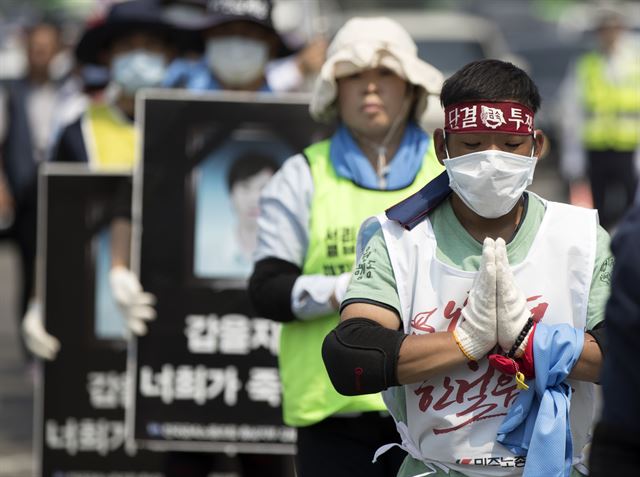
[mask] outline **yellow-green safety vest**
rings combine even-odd
[[[640,143],[640,60],[628,65],[623,78],[616,82],[612,82],[607,78],[605,60],[600,53],[592,52],[582,56],[578,63],[578,77],[581,85],[582,99],[587,115],[584,126],[583,135],[583,143],[588,150],[602,150],[633,151]]]
[[[134,165],[136,152],[135,147],[135,141],[136,135],[134,125],[114,111],[110,106],[102,104],[91,104],[87,110],[82,125],[83,137],[91,167],[100,171],[123,170],[130,171]]]
[[[425,155],[423,163],[412,184],[401,190],[373,190],[360,187],[350,180],[338,176],[330,160],[330,140],[325,140],[303,150],[310,166],[314,187],[310,218],[309,243],[302,274],[336,275],[353,270],[355,259],[356,235],[363,220],[382,211],[417,191],[444,170],[437,160],[432,141]],[[283,389],[283,406],[284,420],[287,425],[299,427],[315,424],[334,414],[385,410],[380,394],[349,397],[338,394],[331,383],[322,360],[321,347],[324,338],[339,322],[339,313],[332,313],[326,316],[306,321],[298,321],[284,324],[282,328],[279,357],[280,372]]]

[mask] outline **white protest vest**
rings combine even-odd
[[[422,382],[388,390],[383,395],[392,414],[404,397],[407,422],[399,422],[398,428],[404,443],[402,447],[418,460],[456,470],[471,476],[489,476],[520,475],[524,462],[496,441],[497,431],[518,392],[514,378],[490,367],[486,358],[474,363],[465,363]],[[531,312],[547,324],[568,323],[579,329],[585,330],[588,300],[595,259],[597,224],[596,211],[545,201],[546,212],[526,259],[512,268],[516,281],[527,297]],[[476,272],[461,271],[443,263],[436,258],[436,239],[429,220],[425,220],[409,232],[383,215],[376,218],[381,224],[396,280],[404,329],[407,334],[422,334],[455,329]],[[593,384],[569,380],[574,391],[570,409],[574,456],[578,457],[587,441],[594,414]],[[403,418],[395,415],[396,423]]]

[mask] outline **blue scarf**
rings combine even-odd
[[[220,83],[215,79],[204,60],[196,61],[178,58],[171,63],[166,71],[162,86],[172,88],[178,87],[196,91],[217,91],[222,90]],[[263,92],[272,92],[269,87],[265,82],[258,91]]]
[[[539,322],[535,330],[533,348],[535,359],[535,379],[528,389],[520,392],[498,431],[497,440],[515,454],[527,456],[523,476],[567,477],[571,474],[572,454],[572,441],[569,418],[571,387],[565,380],[580,356],[584,342],[584,333],[567,324],[549,326]]]
[[[409,122],[406,126],[399,148],[394,156],[387,166],[386,181],[386,189],[393,190],[405,188],[412,183],[421,167],[425,155],[430,143],[430,138],[415,122]],[[340,176],[350,180],[362,187],[376,190],[380,189],[376,172],[353,138],[348,130],[344,125],[340,125],[331,140],[330,153],[330,158],[335,169]]]

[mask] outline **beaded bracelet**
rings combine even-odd
[[[513,345],[512,347],[506,355],[509,358],[513,358],[518,349],[531,329],[534,323],[533,317],[530,316],[527,321]]]

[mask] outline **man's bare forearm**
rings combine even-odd
[[[131,231],[131,224],[130,220],[122,218],[117,218],[112,223],[112,238],[111,242],[112,254],[112,267],[121,266],[128,268],[129,266]]]
[[[570,378],[582,381],[595,382],[599,380],[602,362],[602,354],[600,348],[594,338],[589,334],[585,332],[584,346],[579,358],[569,375]]]

